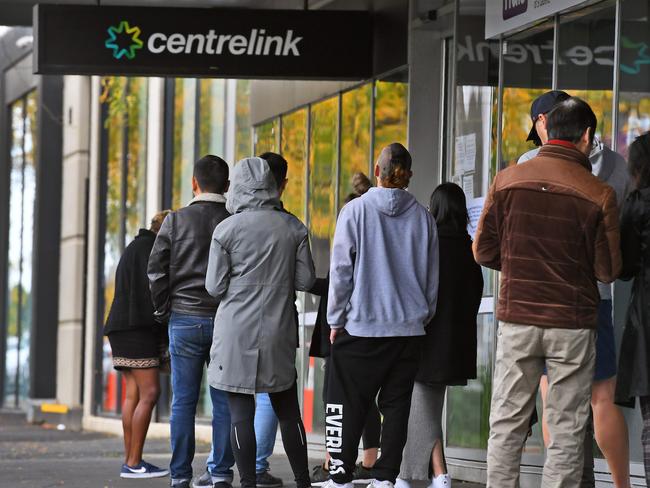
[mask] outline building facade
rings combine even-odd
[[[350,176],[358,170],[370,174],[378,151],[388,142],[403,141],[413,154],[415,175],[410,189],[424,205],[438,182],[455,181],[465,189],[472,215],[478,215],[493,176],[532,147],[525,140],[531,125],[529,111],[531,100],[548,89],[563,89],[588,101],[598,117],[598,139],[625,157],[631,140],[650,129],[650,0],[566,1],[551,15],[506,25],[488,39],[494,10],[502,8],[502,1],[387,0],[372,2],[306,2],[311,8],[371,10],[375,32],[372,77],[353,81],[250,80],[209,78],[31,75],[30,27],[12,28],[0,38],[10,56],[2,58],[0,140],[0,398],[4,407],[37,409],[42,403],[53,404],[89,428],[118,428],[123,383],[111,366],[110,348],[101,330],[112,299],[115,268],[125,246],[158,209],[181,207],[191,199],[191,163],[206,152],[222,155],[230,163],[268,150],[282,153],[289,162],[288,186],[284,196],[285,206],[308,226],[318,276],[326,275],[336,216],[350,188]],[[466,386],[449,388],[445,412],[445,446],[451,471],[458,479],[484,480],[492,370],[496,340],[495,303],[499,276],[486,268],[484,296],[478,319],[478,377]],[[323,444],[322,361],[307,356],[318,304],[317,297],[303,293],[298,296],[301,347],[297,359],[303,413],[312,444]],[[524,448],[521,486],[536,486],[545,454],[538,425]],[[630,435],[632,483],[643,487],[640,413],[626,409]],[[164,379],[153,432],[164,432],[171,396],[168,379]],[[615,326],[620,339],[629,289],[627,284],[615,284]],[[303,2],[244,2],[253,7],[303,8]],[[606,462],[596,459],[597,480],[611,484]],[[201,395],[199,418],[209,416],[209,396]],[[206,0],[196,6],[220,5]]]

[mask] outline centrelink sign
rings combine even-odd
[[[333,11],[217,9],[135,7],[104,7],[61,5],[38,5],[34,7],[35,45],[35,72],[41,74],[155,75],[160,76],[198,76],[256,78],[318,79],[363,79],[372,76],[372,21],[369,12]]]

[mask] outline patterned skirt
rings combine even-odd
[[[116,370],[133,369],[160,368],[167,348],[167,332],[165,326],[147,327],[137,328],[121,331],[115,331],[108,334],[108,338],[112,349],[113,365]]]

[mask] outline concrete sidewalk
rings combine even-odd
[[[11,413],[0,413],[0,488],[49,488],[54,487],[77,488],[148,488],[168,486],[168,478],[148,480],[123,480],[118,477],[123,458],[123,444],[120,438],[100,433],[60,431],[54,426],[36,426],[27,424],[23,414]],[[168,440],[147,440],[145,448],[145,460],[162,467],[167,467],[170,459]],[[272,474],[282,477],[287,487],[295,486],[288,461],[284,455],[274,455],[270,460]],[[210,445],[198,443],[194,469],[197,474],[203,472]],[[478,485],[455,483],[455,487],[478,488]],[[309,465],[316,465],[320,460],[311,460]],[[236,478],[234,486],[239,486]]]

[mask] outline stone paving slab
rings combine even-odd
[[[168,486],[168,478],[148,480],[124,480],[119,478],[123,448],[122,440],[117,437],[99,433],[62,431],[56,430],[55,426],[36,426],[27,424],[22,414],[0,413],[0,488],[50,488],[54,487],[77,488],[160,488]],[[167,466],[170,458],[168,440],[151,439],[147,441],[145,448],[145,459],[159,466]],[[284,479],[286,488],[295,487],[288,461],[284,455],[274,455],[270,460],[272,474]],[[204,471],[209,448],[209,444],[197,443],[197,453],[194,463],[195,474]],[[454,488],[477,488],[481,486],[456,482]],[[318,464],[319,460],[311,460],[310,465]],[[237,478],[234,484],[235,488],[239,486]]]

